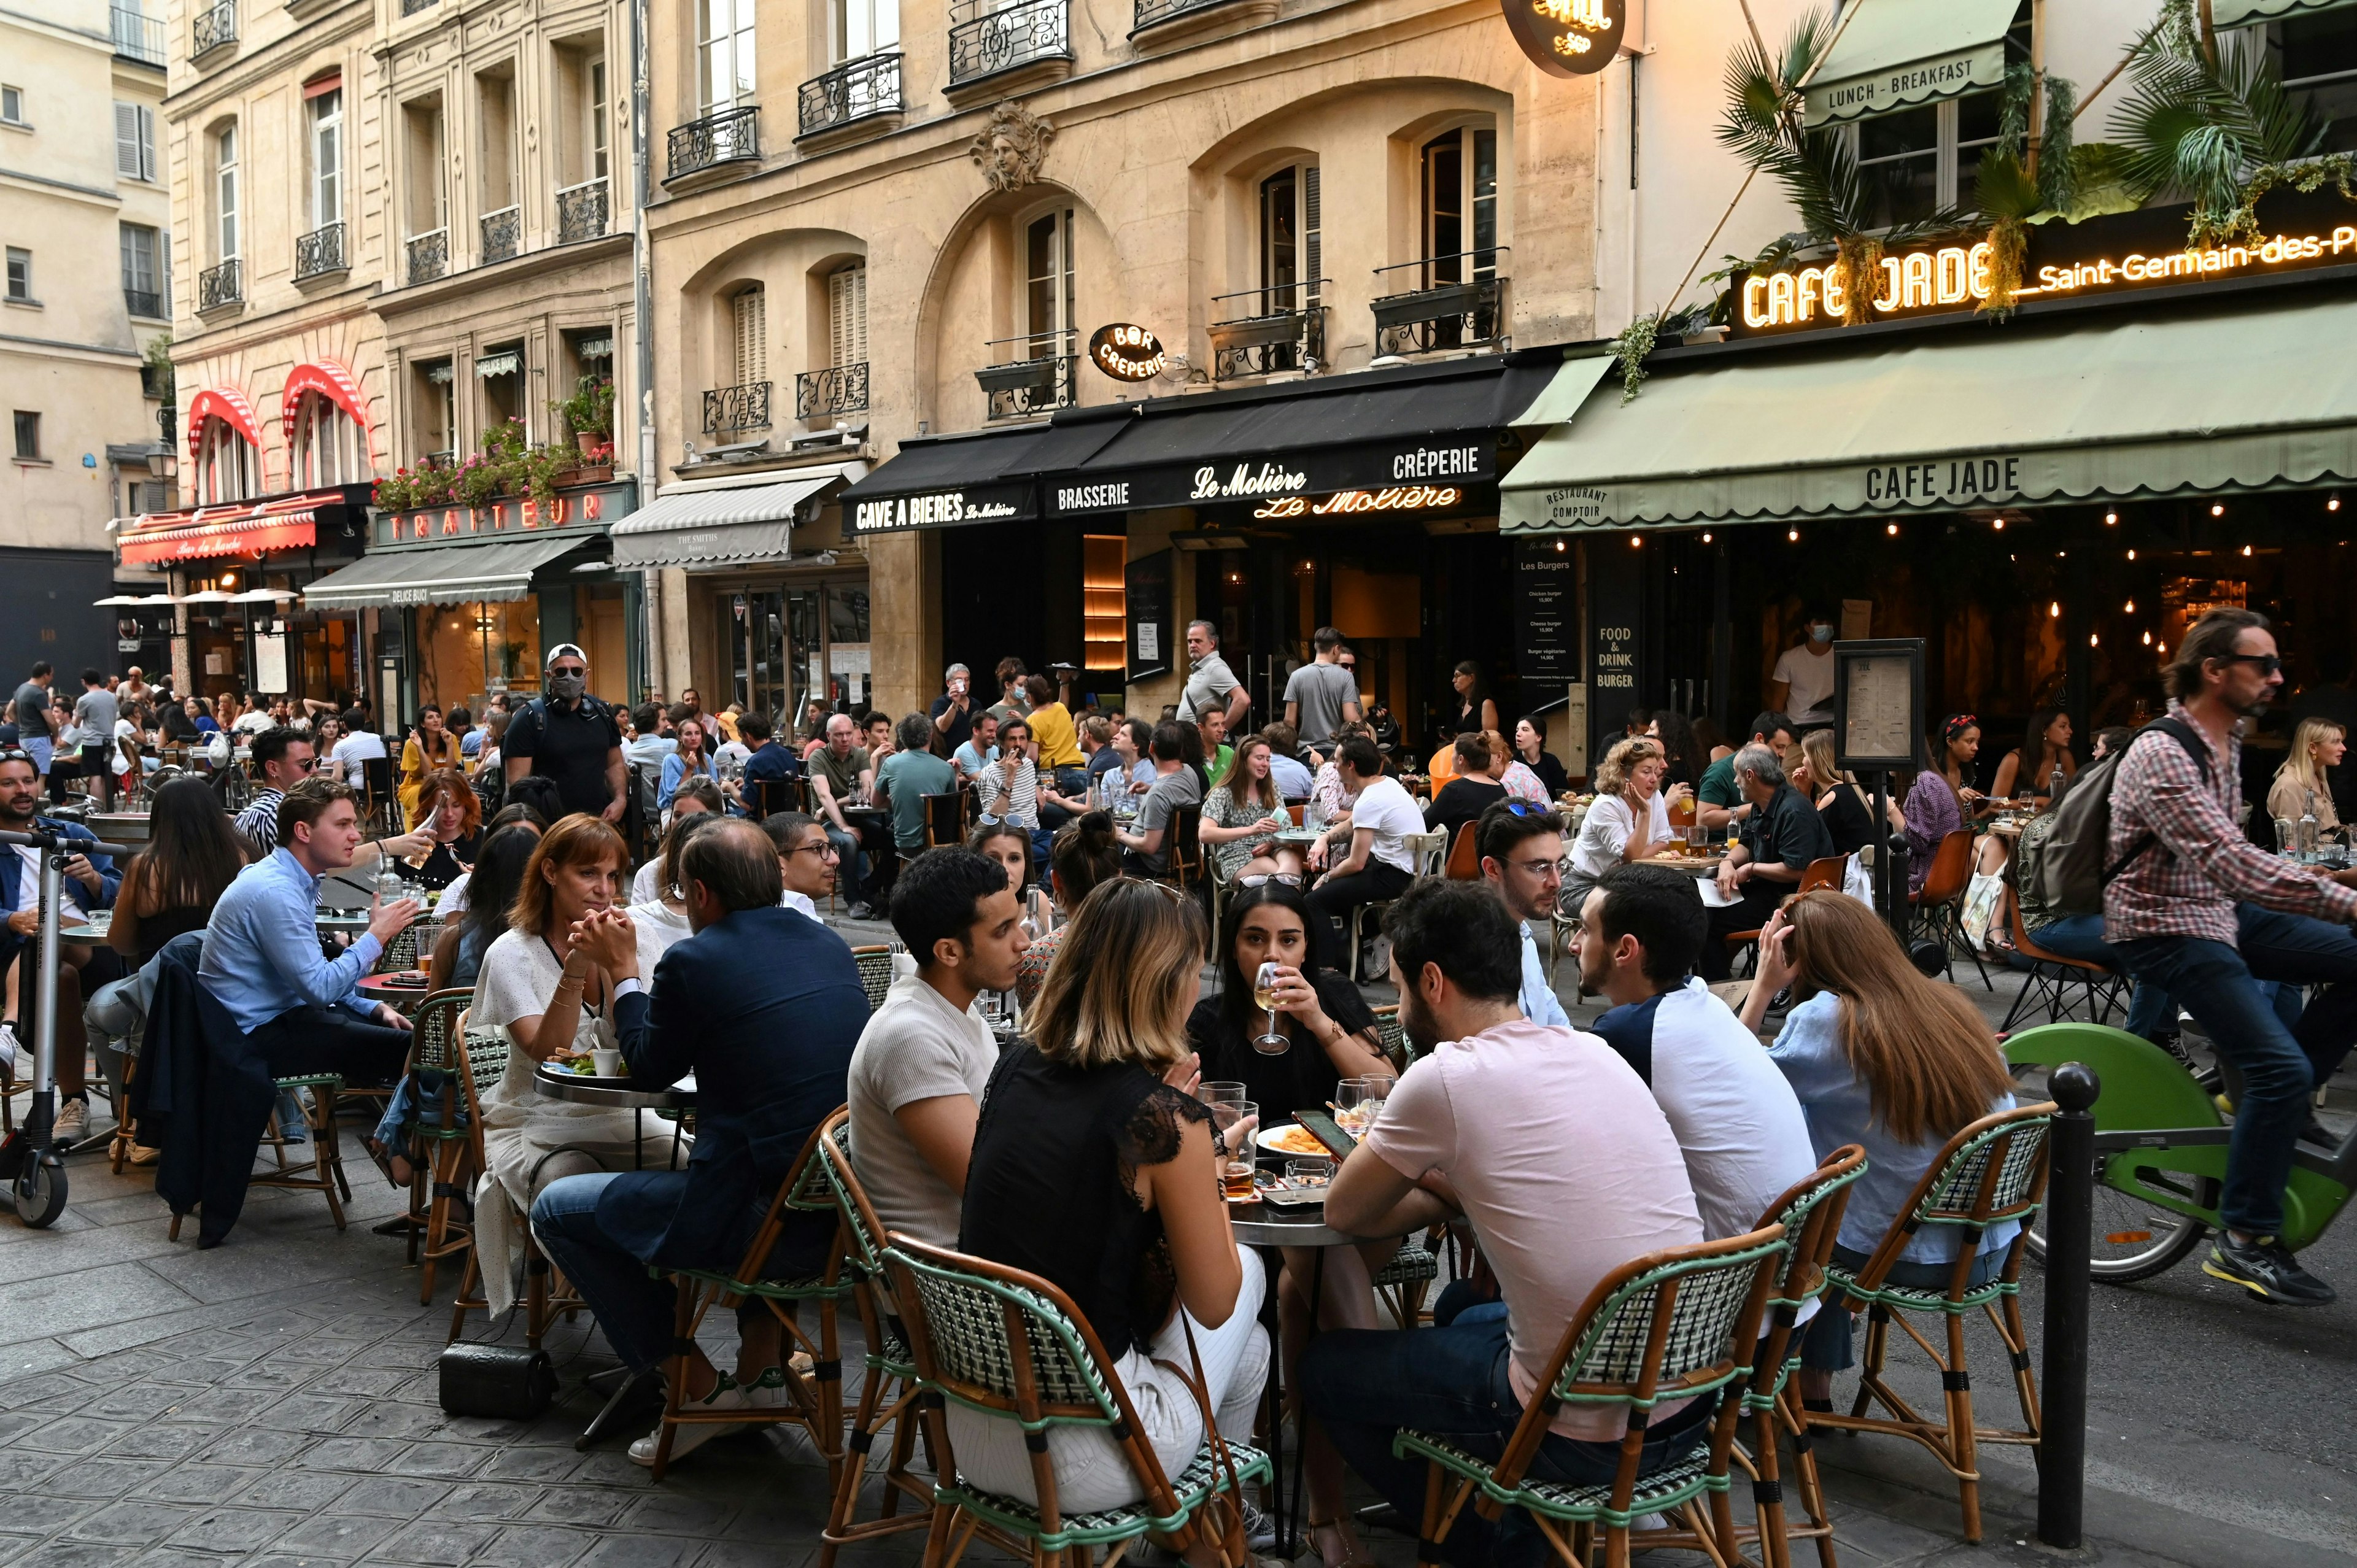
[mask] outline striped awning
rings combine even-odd
[[[2357,4],[2357,0],[2212,0],[2212,26],[2220,29],[2242,27],[2275,19],[2344,8]]]
[[[1853,0],[1855,16],[1843,27],[1825,63],[1806,87],[1806,120],[1812,125],[1856,119],[2003,86],[2005,64],[2004,40],[2021,4],[2018,0]]]
[[[866,474],[866,463],[853,462],[724,481],[687,481],[666,487],[654,501],[613,524],[614,564],[618,569],[706,568],[758,560],[780,561],[789,556],[791,534],[800,510],[821,492]]]

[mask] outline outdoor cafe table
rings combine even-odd
[[[1324,835],[1324,830],[1303,827],[1281,829],[1272,836],[1276,843],[1305,847],[1318,843]]]
[[[92,812],[85,814],[81,821],[102,840],[120,843],[145,843],[150,838],[151,818],[147,811],[135,812]]]
[[[356,983],[356,991],[369,999],[388,1004],[405,1016],[413,1015],[418,1004],[429,993],[430,984],[423,970],[366,975]]]
[[[102,911],[90,916],[85,923],[61,928],[59,932],[59,940],[66,944],[94,947],[107,945],[111,925],[111,911]]]

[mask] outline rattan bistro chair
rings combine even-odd
[[[472,1176],[469,1133],[460,1112],[466,1099],[459,1083],[461,1059],[454,1047],[462,1016],[473,999],[471,987],[434,992],[420,1004],[414,1019],[411,1066],[418,1112],[407,1128],[412,1166],[409,1244],[411,1262],[421,1266],[420,1303],[431,1303],[440,1263],[471,1251],[471,1210],[464,1207],[467,1182]]]
[[[1167,1477],[1096,1335],[1072,1302],[1049,1281],[1003,1265],[925,1245],[897,1232],[886,1255],[923,1387],[926,1434],[940,1470],[924,1568],[953,1568],[978,1530],[994,1536],[1040,1568],[1046,1556],[1071,1552],[1073,1568],[1085,1568],[1097,1547],[1120,1551],[1149,1532],[1170,1534],[1187,1528],[1206,1500],[1227,1483],[1208,1442],[1178,1477]],[[1099,1427],[1119,1444],[1142,1493],[1138,1502],[1070,1516],[1062,1511],[1045,1434],[1055,1426]],[[942,1413],[946,1402],[1020,1425],[1030,1457],[1037,1504],[973,1487],[959,1474]],[[1266,1482],[1271,1461],[1256,1448],[1228,1443],[1239,1487]]]
[[[820,1273],[780,1278],[770,1275],[770,1258],[789,1212],[812,1210],[837,1215],[836,1200],[815,1153],[823,1136],[823,1125],[811,1133],[741,1258],[731,1270],[680,1269],[669,1271],[677,1289],[673,1355],[666,1360],[666,1402],[651,1473],[657,1482],[663,1477],[679,1429],[689,1424],[791,1423],[802,1427],[825,1464],[831,1494],[840,1486],[843,1454],[843,1415],[836,1307],[853,1288],[845,1274],[840,1222]],[[799,1371],[791,1350],[780,1361],[791,1400],[783,1406],[705,1412],[683,1408],[686,1355],[707,1312],[717,1304],[758,1300],[781,1324],[788,1345],[810,1356],[812,1370]],[[819,1326],[815,1336],[804,1331],[798,1317],[802,1303],[815,1304]]]
[[[1652,1411],[1663,1402],[1709,1396],[1746,1380],[1757,1357],[1759,1325],[1787,1248],[1783,1226],[1774,1223],[1744,1236],[1650,1254],[1625,1264],[1600,1282],[1564,1335],[1523,1416],[1494,1465],[1441,1438],[1406,1430],[1393,1440],[1395,1455],[1429,1461],[1430,1471],[1418,1550],[1418,1568],[1430,1568],[1467,1505],[1494,1521],[1509,1508],[1523,1509],[1568,1568],[1587,1568],[1596,1528],[1603,1527],[1606,1563],[1623,1568],[1631,1562],[1630,1525],[1646,1513],[1674,1513],[1701,1550],[1723,1565],[1734,1531],[1727,1500],[1728,1467],[1742,1402],[1728,1398],[1695,1434],[1693,1448],[1641,1476],[1638,1471]],[[1627,1412],[1618,1472],[1609,1485],[1580,1485],[1539,1479],[1528,1473],[1554,1419],[1565,1405],[1620,1408]],[[1706,1520],[1695,1505],[1707,1497],[1712,1515]]]
[[[888,944],[869,944],[852,948],[852,952],[871,1014],[880,1010],[894,981],[891,947]]]
[[[851,1164],[848,1111],[838,1111],[823,1125],[816,1150],[820,1172],[833,1194],[845,1232],[846,1270],[866,1346],[863,1383],[845,1442],[845,1460],[823,1538],[818,1568],[831,1568],[840,1545],[880,1536],[929,1528],[933,1487],[909,1472],[920,1425],[916,1405],[922,1393],[897,1305],[889,1294],[884,1254],[888,1242],[885,1230]],[[858,1498],[867,1476],[867,1456],[888,1426],[892,1428],[877,1517],[862,1522],[856,1519]],[[898,1511],[904,1496],[918,1506],[909,1514]]]
[[[509,1203],[512,1232],[520,1241],[525,1266],[525,1327],[527,1347],[536,1348],[556,1316],[576,1312],[585,1305],[539,1247],[526,1213],[516,1209],[503,1185],[492,1179],[483,1141],[482,1100],[499,1082],[506,1069],[513,1046],[504,1026],[465,1027],[452,1042],[453,1073],[464,1098],[467,1169],[478,1185],[478,1202]],[[482,1288],[479,1254],[470,1244],[453,1305],[449,1340],[457,1340],[468,1310],[489,1311],[488,1291]]]
[[[2048,1171],[2051,1102],[1985,1116],[1955,1134],[1897,1213],[1890,1229],[1866,1264],[1854,1271],[1829,1265],[1830,1310],[1858,1303],[1868,1309],[1858,1392],[1849,1414],[1806,1412],[1808,1427],[1879,1433],[1910,1438],[1931,1451],[1957,1480],[1966,1540],[1980,1541],[1978,1444],[2004,1443],[2038,1445],[2042,1427],[2018,1291],[2030,1219],[2041,1206]],[[1977,1307],[1986,1313],[2007,1351],[2024,1424],[2019,1430],[1976,1427],[1964,1330],[1964,1319]],[[1919,1414],[1887,1380],[1884,1371],[1893,1321],[1922,1349],[1943,1379],[1944,1420]],[[1886,1274],[1926,1225],[1956,1229],[1960,1249],[1944,1289],[1889,1284]],[[1990,1226],[2011,1221],[2020,1225],[1996,1275],[1979,1285],[1969,1283],[1980,1240]],[[1910,1314],[1940,1315],[1947,1321],[1945,1355],[1907,1319]],[[1887,1415],[1867,1414],[1878,1404]]]

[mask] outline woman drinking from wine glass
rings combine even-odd
[[[1305,1112],[1328,1112],[1347,1079],[1393,1079],[1395,1071],[1380,1047],[1373,1016],[1353,983],[1323,965],[1314,934],[1326,922],[1312,920],[1298,886],[1272,878],[1254,884],[1248,876],[1228,907],[1220,941],[1221,992],[1196,1004],[1186,1030],[1207,1081],[1243,1082],[1245,1101],[1258,1106],[1262,1125],[1276,1127]],[[1372,1280],[1401,1243],[1389,1240],[1327,1250],[1321,1274],[1314,1249],[1285,1248],[1279,1302],[1281,1334],[1288,1371],[1308,1337],[1310,1280],[1321,1280],[1318,1327],[1379,1327]],[[1308,1423],[1305,1455],[1312,1542],[1330,1568],[1364,1555],[1345,1521],[1342,1462],[1314,1423]],[[1267,996],[1273,1007],[1255,1006],[1255,992]]]

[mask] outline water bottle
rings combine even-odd
[[[403,883],[398,864],[394,857],[389,854],[381,854],[376,883],[377,898],[381,905],[389,905],[399,900],[403,892]]]
[[[2049,782],[2049,793],[2050,808],[2061,800],[2067,786],[2065,773],[2058,760],[2051,772]]]
[[[2304,811],[2298,823],[2298,847],[2304,856],[2315,856],[2319,847],[2319,822],[2314,811],[2315,800],[2314,791],[2306,792]]]

